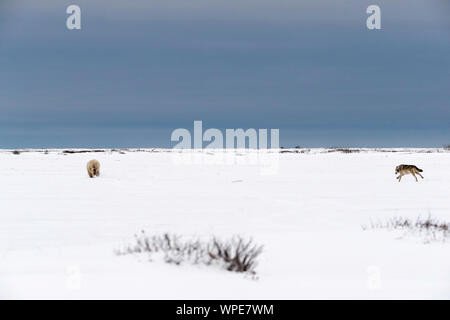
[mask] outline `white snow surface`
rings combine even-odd
[[[0,150],[0,299],[316,299],[396,299],[450,299],[450,242],[436,241],[425,243],[422,237],[391,230],[363,230],[362,226],[396,217],[415,219],[429,216],[450,222],[450,152],[442,149],[365,149],[357,153],[343,153],[325,149],[313,149],[297,154],[295,149],[269,155],[264,151],[186,150],[182,152],[159,149],[129,150],[111,152],[64,154],[62,150],[25,150],[17,155],[8,150]],[[258,279],[212,267],[191,265],[171,265],[144,255],[116,256],[114,250],[133,242],[133,236],[143,229],[148,235],[172,232],[187,238],[217,236],[223,239],[240,233],[265,247],[257,265]],[[424,179],[416,182],[411,175],[404,176],[400,183],[395,179],[394,166],[404,163],[416,165],[423,170]],[[90,180],[86,171],[86,161],[95,158],[101,162],[101,176]],[[263,164],[253,159],[275,156],[275,166],[265,172]]]

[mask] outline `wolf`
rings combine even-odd
[[[424,177],[419,173],[422,172],[423,172],[423,170],[414,165],[410,165],[400,164],[402,165],[398,165],[395,170],[395,174],[399,174],[400,175],[395,178],[399,179],[398,181],[400,182],[403,175],[410,174],[412,174],[416,180],[416,183],[418,180],[415,174],[417,174],[423,179]]]
[[[92,178],[95,176],[99,176],[100,174],[100,164],[98,160],[92,159],[94,160],[90,160],[87,164],[87,171],[90,178]]]

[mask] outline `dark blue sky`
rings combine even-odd
[[[171,147],[170,132],[179,127],[191,129],[194,120],[203,120],[204,128],[279,128],[281,146],[441,146],[450,142],[450,3],[445,0],[375,1],[355,0],[276,1],[262,0],[191,0],[144,1],[92,0],[63,1],[0,0],[0,148],[45,147]],[[66,30],[66,7],[76,3],[82,7],[82,31]],[[379,4],[382,11],[382,30],[370,31],[366,28],[366,7],[371,4]]]

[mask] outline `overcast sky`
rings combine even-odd
[[[171,147],[170,133],[179,126],[192,130],[193,120],[203,120],[204,128],[279,128],[281,146],[441,146],[450,142],[450,5],[448,0],[371,1],[361,0],[147,0],[120,1],[116,0],[0,0],[0,148],[47,147]],[[66,27],[66,7],[71,4],[81,5],[82,13],[82,31],[69,31]],[[369,31],[366,27],[366,7],[372,4],[381,5],[382,30]]]

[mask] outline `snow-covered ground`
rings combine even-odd
[[[328,152],[325,148],[302,153],[267,154],[237,151],[230,154],[208,150],[175,154],[167,150],[137,151],[65,154],[60,150],[51,150],[47,153],[32,151],[14,154],[6,150],[0,152],[0,298],[65,298],[232,299],[372,298],[450,298],[450,241],[425,243],[421,237],[409,236],[401,237],[402,233],[384,230],[363,230],[361,226],[399,216],[412,218],[431,216],[450,222],[450,153],[440,149],[365,151],[357,153]],[[251,237],[265,248],[257,268],[259,279],[253,280],[243,275],[205,266],[176,266],[157,261],[149,262],[147,256],[115,256],[114,249],[133,242],[133,235],[142,229],[148,234],[171,232],[188,237],[208,237],[212,235],[224,238],[237,234]],[[395,166],[402,163],[414,164],[423,169],[424,179],[416,183],[412,176],[405,176],[399,184],[394,175]],[[89,179],[85,167],[86,161],[97,158],[102,165],[100,178]]]

